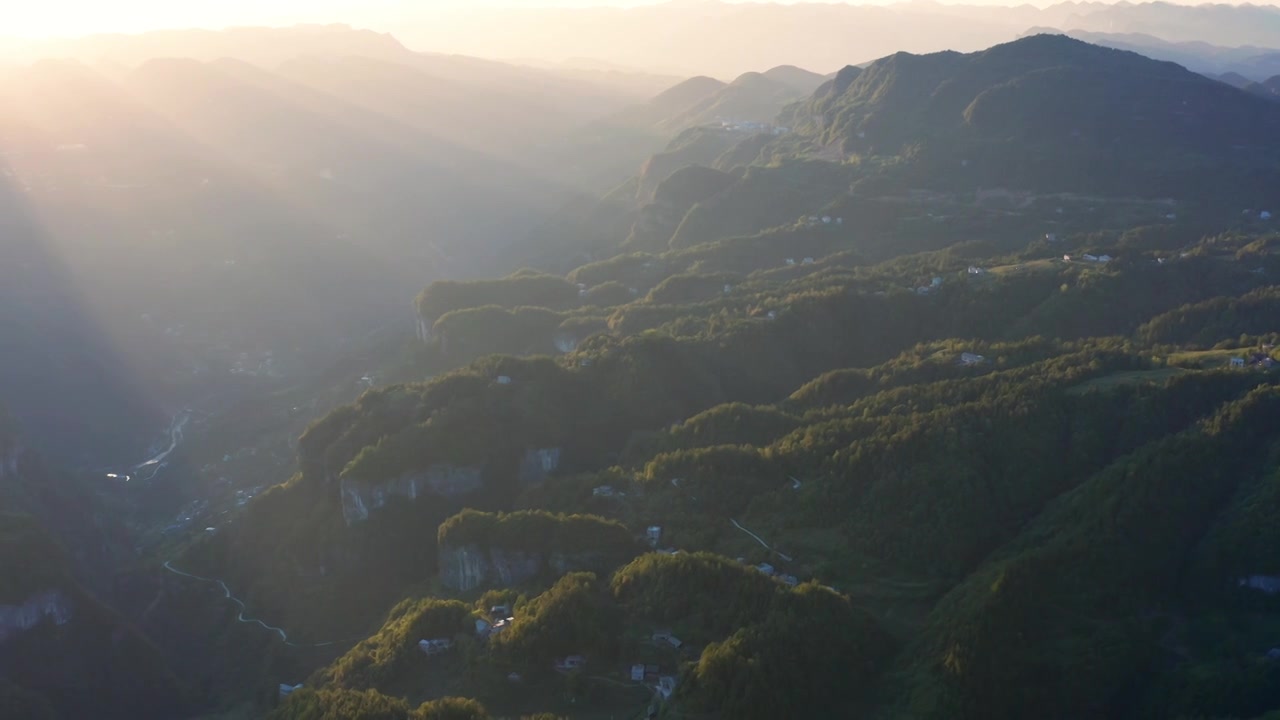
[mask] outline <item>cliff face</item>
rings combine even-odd
[[[521,484],[541,484],[553,472],[559,467],[562,451],[558,448],[528,449],[520,464],[518,479]]]
[[[508,587],[521,584],[544,572],[550,571],[559,576],[570,572],[587,571],[602,573],[610,571],[615,564],[606,553],[596,552],[565,553],[561,552],[543,553],[507,548],[492,548],[485,550],[476,544],[458,546],[442,546],[439,551],[440,578],[445,587],[460,592],[486,587]]]
[[[11,443],[6,444],[0,440],[0,480],[5,480],[17,477],[20,463],[24,450],[23,446],[16,441]]]
[[[380,482],[368,482],[343,479],[340,483],[340,489],[344,520],[348,525],[367,520],[371,512],[385,506],[391,499],[399,497],[414,500],[421,496],[430,494],[447,498],[459,497],[479,490],[483,483],[482,469],[478,467],[463,467],[441,464],[432,466],[420,473],[406,474],[394,479]]]
[[[71,620],[73,614],[71,601],[65,594],[56,590],[49,590],[32,595],[19,605],[0,605],[0,642],[4,641],[12,635],[35,627],[47,619],[59,626],[64,625]]]
[[[394,498],[414,500],[426,495],[455,499],[478,491],[484,486],[483,468],[476,466],[458,466],[438,463],[421,472],[406,474],[390,480],[375,482],[342,479],[339,483],[344,519],[347,525],[367,520],[371,513],[384,506]],[[521,459],[518,471],[518,479],[521,484],[535,485],[543,482],[560,464],[561,448],[528,449]]]
[[[456,547],[445,547],[440,549],[440,575],[445,586],[458,591],[466,591],[485,586],[505,587],[522,583],[532,578],[542,570],[546,559],[541,553],[528,553],[518,550],[494,548],[486,551],[475,544]]]

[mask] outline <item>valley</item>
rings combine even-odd
[[[231,720],[667,718],[1275,718],[1280,712],[1280,566],[1273,554],[1279,498],[1280,272],[1280,102],[1209,76],[1262,56],[1245,50],[1190,69],[1153,56],[1205,57],[1206,48],[1111,37],[1093,25],[1066,34],[1016,32],[971,50],[848,56],[840,69],[765,63],[712,78],[643,70],[596,71],[412,51],[393,36],[330,25],[107,37],[58,44],[59,58],[0,68],[0,171],[0,488],[0,717]],[[1179,10],[1139,4],[1153,28]],[[1069,17],[1100,18],[1121,10],[1090,6]]]

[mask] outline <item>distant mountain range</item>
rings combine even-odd
[[[922,0],[884,5],[858,5],[839,3],[666,3],[627,8],[545,8],[515,9],[496,14],[476,8],[425,13],[421,22],[404,22],[395,33],[410,46],[493,57],[560,59],[589,57],[628,66],[686,75],[705,74],[728,78],[761,66],[792,64],[826,74],[847,64],[903,51],[922,53],[944,50],[973,51],[1013,39],[1032,28],[1047,27],[1106,33],[1145,33],[1173,43],[1196,41],[1225,46],[1280,47],[1280,9],[1267,5],[1182,5],[1163,2],[1123,3],[1063,2],[1043,7],[1028,5],[954,5]]]
[[[1280,49],[1251,46],[1227,47],[1196,41],[1170,42],[1149,34],[1137,33],[1113,33],[1072,30],[1065,32],[1051,28],[1031,28],[1023,36],[1047,33],[1061,34],[1096,45],[1135,52],[1155,59],[1175,62],[1194,71],[1213,76],[1241,87],[1251,81],[1260,81],[1280,74]]]
[[[243,361],[258,372],[268,353],[281,372],[302,372],[310,349],[348,342],[395,314],[430,274],[472,274],[500,264],[542,216],[577,194],[564,183],[572,174],[544,160],[542,146],[573,135],[575,127],[648,98],[620,75],[602,79],[473,59],[413,53],[386,36],[340,28],[290,28],[97,39],[45,49],[84,57],[0,68],[0,100],[8,110],[0,118],[0,199],[8,239],[1,249],[0,360],[13,371],[0,378],[0,390],[44,449],[133,455],[197,385],[232,379],[225,371]],[[69,465],[133,459],[100,455],[61,458]],[[81,383],[85,391],[49,394],[54,384]]]
[[[714,126],[690,127],[640,165],[638,172],[580,217],[578,236],[593,249],[609,238],[627,252],[654,252],[753,232],[855,194],[906,194],[910,189],[971,192],[985,189],[1179,199],[1216,205],[1266,205],[1271,187],[1280,180],[1280,105],[1260,96],[1275,97],[1263,83],[1244,91],[1170,63],[1057,35],[1035,35],[975,53],[894,54],[863,67],[847,66],[806,98],[786,106],[774,121],[789,132],[733,131]],[[650,121],[699,93],[712,97],[725,89],[704,77],[686,82],[643,107]],[[575,226],[563,218],[557,227]]]

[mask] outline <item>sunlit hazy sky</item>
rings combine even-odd
[[[5,8],[0,35],[30,38],[53,36],[71,36],[109,32],[136,32],[165,28],[219,28],[236,25],[278,25],[305,22],[340,22],[389,30],[397,18],[421,18],[465,8],[492,7],[600,6],[605,5],[628,6],[654,4],[658,0],[0,0],[0,6]]]
[[[131,33],[164,28],[221,28],[236,25],[283,25],[304,22],[340,22],[394,32],[397,21],[425,20],[452,11],[507,7],[586,6],[630,6],[655,4],[661,0],[0,0],[1,14],[0,37],[31,38],[117,32]],[[1012,4],[1028,0],[942,0],[949,3],[972,4]],[[857,4],[884,4],[892,0],[860,0]],[[1030,4],[1050,4],[1053,0],[1031,0]],[[798,0],[773,0],[790,4]],[[694,4],[699,0],[675,0]]]

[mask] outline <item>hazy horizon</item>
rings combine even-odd
[[[769,3],[752,0],[466,0],[427,0],[418,3],[407,0],[279,0],[227,0],[223,2],[167,2],[163,0],[124,0],[109,4],[83,0],[50,0],[19,11],[0,33],[0,42],[19,43],[54,39],[65,40],[105,34],[137,34],[161,30],[222,30],[240,27],[278,27],[302,24],[344,24],[393,34],[411,24],[451,19],[471,23],[489,13],[507,11],[618,9],[660,6],[695,7],[702,5],[772,5],[855,6],[936,5],[986,7],[1048,7],[1067,4],[1056,0],[1034,0],[1027,2],[992,0],[896,0],[849,2],[806,2],[802,0],[775,0]],[[1163,4],[1191,6],[1231,5],[1278,6],[1276,2],[1229,2],[1207,3],[1173,0],[1163,0]],[[1115,5],[1123,0],[1098,0],[1081,5]]]

